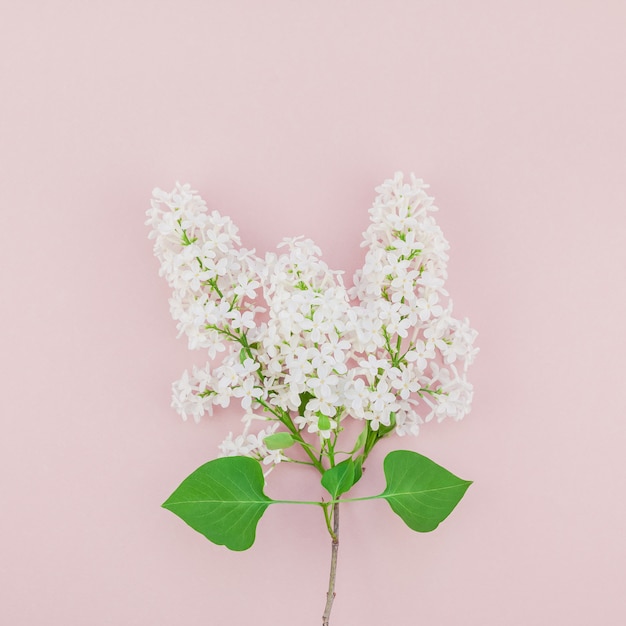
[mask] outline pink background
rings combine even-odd
[[[216,445],[236,424],[237,410],[201,424],[182,423],[169,407],[170,385],[189,364],[204,360],[178,341],[143,221],[152,188],[189,181],[208,201],[240,224],[244,243],[264,253],[283,236],[304,234],[317,240],[331,266],[353,270],[363,259],[359,245],[376,185],[399,169],[426,178],[441,210],[438,218],[452,246],[449,287],[459,314],[468,315],[480,334],[481,353],[471,376],[476,388],[474,411],[464,422],[428,426],[418,438],[392,442],[426,454],[475,483],[455,513],[434,534],[414,534],[380,502],[345,505],[333,626],[404,624],[487,626],[625,624],[626,546],[624,376],[624,317],[626,122],[626,5],[619,1],[442,2],[428,1],[221,2],[209,1],[3,2],[0,30],[0,134],[2,318],[0,622],[19,625],[319,624],[327,581],[329,543],[320,513],[315,508],[276,506],[261,521],[254,549],[240,554],[212,545],[159,506],[185,475],[216,454]],[[276,498],[320,491],[307,471],[289,467],[272,475],[268,492]],[[383,485],[380,449],[358,493],[376,493]]]

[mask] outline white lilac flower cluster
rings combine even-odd
[[[148,215],[155,254],[161,262],[161,271],[174,291],[169,304],[180,334],[186,334],[190,349],[206,349],[211,360],[223,352],[217,365],[187,371],[173,387],[173,405],[185,420],[189,415],[197,421],[216,406],[227,407],[233,399],[241,404],[245,426],[242,435],[230,434],[221,445],[223,455],[250,455],[269,465],[288,459],[283,449],[270,449],[263,443],[268,435],[287,430],[301,443],[307,437],[323,449],[326,442],[335,441],[348,419],[360,421],[367,433],[382,436],[390,433],[418,435],[420,424],[449,417],[458,420],[470,411],[473,390],[465,375],[478,350],[473,345],[476,334],[467,321],[452,317],[452,303],[444,286],[449,245],[431,214],[435,209],[422,181],[412,176],[407,183],[399,172],[376,189],[379,194],[370,210],[371,220],[362,245],[368,248],[363,268],[355,273],[353,287],[345,287],[340,272],[330,270],[320,258],[321,252],[310,239],[284,239],[277,252],[262,259],[242,246],[234,223],[215,211],[209,212],[203,200],[187,185],[178,184],[170,194],[156,188]],[[260,432],[251,426],[262,420]]]

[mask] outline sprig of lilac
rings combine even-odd
[[[434,418],[461,420],[471,409],[473,389],[466,372],[476,356],[475,333],[467,320],[453,318],[453,305],[445,286],[449,246],[432,214],[437,210],[422,180],[397,174],[379,186],[362,245],[367,248],[363,267],[355,273],[351,287],[344,284],[342,272],[332,271],[321,259],[321,251],[309,238],[283,239],[277,251],[261,258],[241,245],[237,229],[230,219],[207,209],[206,204],[188,185],[177,184],[171,194],[155,188],[148,218],[155,252],[172,293],[169,305],[180,335],[187,335],[189,348],[206,350],[210,359],[204,367],[185,372],[173,386],[172,406],[185,418],[199,419],[238,401],[242,411],[243,430],[238,434],[229,433],[219,447],[224,457],[250,457],[262,463],[267,473],[279,463],[290,462],[313,466],[322,475],[322,485],[332,494],[332,501],[320,502],[333,544],[330,581],[324,623],[328,623],[334,590],[339,525],[338,500],[360,477],[363,465],[377,442],[390,435],[418,435],[421,426]],[[455,505],[469,485],[435,465],[437,478],[457,493],[427,529],[433,529]],[[258,499],[257,521],[270,500],[258,489],[247,497]],[[402,462],[431,470],[432,461],[399,456]],[[230,540],[233,546],[252,544],[247,540]],[[389,485],[390,492],[375,497],[399,497]],[[411,517],[413,504],[401,504]],[[396,473],[390,461],[388,478]],[[244,485],[255,483],[252,474]],[[413,529],[422,528],[405,519]]]

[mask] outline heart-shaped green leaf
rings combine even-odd
[[[408,526],[415,531],[426,532],[434,530],[452,511],[461,499],[471,482],[459,478],[427,458],[413,451],[399,450],[388,454],[384,461],[384,471],[388,485],[381,496],[386,499],[395,513],[399,515]]]
[[[335,466],[329,469],[322,475],[321,482],[322,486],[329,492],[334,500],[340,495],[347,492],[355,483],[355,462],[351,459],[346,459]]]
[[[237,456],[216,459],[201,466],[186,478],[162,506],[176,514],[191,527],[202,534],[215,544],[224,545],[231,550],[240,551],[250,548],[254,542],[257,524],[268,506],[274,501],[263,493],[264,479],[260,464],[252,458]]]

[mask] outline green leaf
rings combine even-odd
[[[411,529],[421,532],[433,531],[452,511],[461,499],[471,482],[459,478],[427,458],[414,452],[399,449],[388,454],[384,461],[384,471],[388,485],[381,496],[387,500],[392,509]]]
[[[321,482],[322,486],[331,494],[333,500],[337,499],[338,496],[349,491],[351,487],[355,484],[355,462],[351,459],[346,459],[335,466],[329,469],[322,475]]]
[[[354,453],[361,449],[365,445],[367,438],[368,432],[366,426],[360,433],[356,441],[352,450],[352,453]]]
[[[363,472],[363,464],[364,460],[363,456],[358,456],[354,461],[355,468],[354,473],[353,485],[357,483],[361,479]]]
[[[320,431],[324,431],[329,430],[331,425],[329,417],[319,412],[317,412],[318,420],[318,428]]]
[[[235,456],[215,459],[203,465],[187,477],[162,506],[176,514],[190,526],[215,544],[224,545],[231,550],[240,551],[248,549],[254,543],[257,524],[266,509],[274,501],[263,493],[264,479],[261,467],[258,461],[248,457]]]
[[[298,411],[300,416],[304,415],[304,412],[309,401],[311,399],[315,396],[314,395],[308,392],[304,392],[300,394],[299,395],[300,401],[300,405]]]
[[[295,441],[291,434],[286,432],[279,432],[267,436],[263,439],[263,443],[268,450],[275,450],[284,449],[289,447],[293,445]]]

